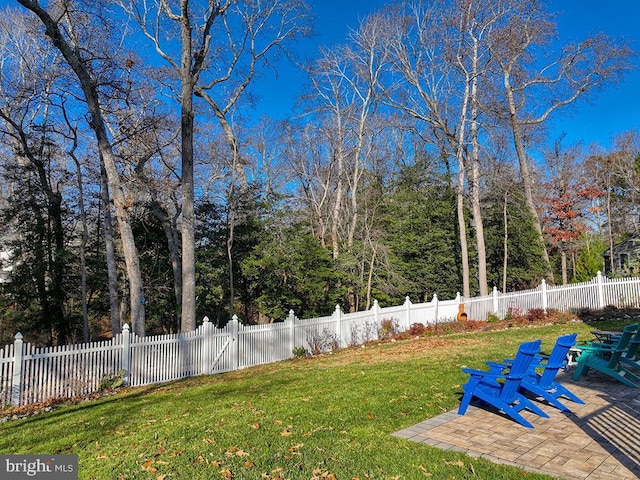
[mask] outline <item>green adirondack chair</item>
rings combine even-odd
[[[536,355],[532,361],[526,374],[523,379],[519,389],[523,392],[529,392],[544,399],[549,403],[562,411],[568,412],[572,411],[558,399],[563,396],[576,403],[582,404],[586,403],[564,386],[555,381],[556,376],[560,369],[566,367],[567,363],[566,359],[570,348],[576,343],[577,333],[559,336],[549,356]],[[491,373],[497,373],[511,367],[513,359],[505,359],[505,364],[486,362],[492,368]]]
[[[624,365],[625,362],[621,360],[627,351],[632,338],[637,334],[638,324],[632,324],[624,328],[620,337],[615,342],[610,345],[606,345],[594,344],[577,346],[581,351],[577,361],[577,367],[572,379],[577,381],[582,375],[586,375],[590,369],[595,369],[633,388],[638,388],[640,385],[640,377],[627,369]]]
[[[622,354],[619,361],[622,364],[626,367],[632,368],[636,370],[640,370],[640,326],[636,332],[631,338],[628,343],[627,348]]]
[[[466,368],[462,371],[470,375],[469,382],[463,385],[464,393],[458,411],[459,415],[464,415],[473,397],[477,398],[501,411],[520,424],[528,428],[535,428],[532,424],[519,413],[526,408],[540,416],[548,418],[547,414],[519,392],[519,388],[528,371],[530,365],[534,358],[540,351],[541,339],[521,344],[511,366],[506,373],[494,373]]]

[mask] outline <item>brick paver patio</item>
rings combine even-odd
[[[529,471],[543,473],[563,479],[578,480],[631,480],[640,478],[640,390],[627,387],[597,372],[592,373],[576,382],[571,379],[571,372],[561,372],[556,378],[587,403],[583,405],[565,402],[574,413],[566,414],[546,404],[540,405],[551,417],[546,419],[525,411],[523,415],[535,425],[534,429],[525,428],[505,416],[472,405],[464,416],[457,415],[457,409],[435,417],[395,433],[394,436],[444,449],[453,449],[501,463],[511,464]]]

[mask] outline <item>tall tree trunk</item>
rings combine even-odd
[[[181,0],[181,34],[182,50],[180,71],[181,81],[181,142],[182,150],[181,154],[182,166],[181,172],[182,204],[182,286],[181,331],[186,332],[196,330],[195,267],[195,225],[194,202],[194,171],[193,148],[194,122],[193,97],[195,80],[192,70],[192,27],[190,23],[188,0]]]
[[[503,269],[502,288],[502,292],[506,293],[507,286],[508,256],[508,212],[507,208],[508,204],[508,193],[505,189],[505,195],[503,209],[504,234],[503,245]]]
[[[545,262],[546,274],[549,280],[554,283],[554,277],[547,248],[534,198],[533,189],[533,179],[529,167],[523,141],[522,125],[517,116],[517,109],[513,91],[510,82],[510,74],[505,70],[503,80],[508,103],[510,119],[509,123],[511,128],[522,179],[523,183],[526,204],[534,222],[534,227],[538,235],[538,238],[543,248],[543,257]]]
[[[611,275],[615,277],[616,271],[616,264],[614,254],[614,245],[612,212],[611,199],[611,185],[610,174],[608,174],[607,185],[607,218],[608,216],[607,228],[609,248],[609,259]]]
[[[479,105],[477,88],[478,80],[478,46],[477,41],[474,41],[473,54],[473,65],[471,81],[470,102],[471,100],[471,122],[470,126],[472,146],[470,189],[471,205],[476,241],[478,264],[478,274],[479,292],[480,296],[484,296],[488,295],[486,251],[480,194],[480,155],[478,125]]]
[[[72,151],[68,152],[74,161],[76,168],[78,187],[78,204],[80,212],[80,216],[82,225],[82,235],[79,255],[80,259],[81,279],[81,297],[82,307],[83,329],[83,341],[88,344],[90,336],[88,317],[87,296],[87,283],[86,260],[86,248],[89,236],[87,222],[87,218],[84,204],[82,174],[80,163]]]
[[[465,87],[463,96],[460,117],[460,125],[456,146],[456,158],[458,165],[457,206],[457,214],[460,242],[462,267],[463,281],[463,296],[468,299],[471,295],[470,290],[470,274],[468,244],[466,228],[466,223],[464,211],[464,197],[465,181],[466,177],[465,172],[466,168],[465,161],[465,151],[464,144],[468,105],[470,96],[470,87],[469,82],[465,82]],[[443,131],[446,136],[446,131],[443,127]]]
[[[111,207],[107,177],[101,159],[101,200],[103,212],[103,225],[105,248],[105,255],[107,270],[107,279],[109,295],[109,299],[111,326],[112,335],[118,335],[121,331],[120,301],[118,291],[118,278],[116,262],[115,248],[113,238],[113,224],[111,214]]]
[[[337,169],[337,180],[334,203],[332,208],[331,229],[331,240],[333,256],[334,261],[338,259],[340,251],[339,242],[339,231],[338,233],[340,219],[340,215],[342,208],[343,193],[344,157],[342,146],[338,145],[336,153],[335,153],[338,166]]]
[[[463,279],[463,296],[466,298],[470,298],[470,276],[469,259],[467,238],[466,227],[466,223],[464,213],[464,191],[463,193],[465,175],[464,174],[464,169],[460,169],[458,174],[457,203],[457,212],[458,224],[460,235],[460,241]]]
[[[152,205],[153,212],[156,217],[161,223],[167,240],[167,244],[172,268],[174,289],[174,293],[176,300],[176,304],[179,308],[182,304],[182,276],[180,252],[178,246],[178,242],[177,238],[178,234],[175,222],[171,218],[163,206],[155,200]]]

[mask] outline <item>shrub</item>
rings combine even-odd
[[[424,324],[420,323],[413,323],[410,327],[409,331],[410,335],[421,335],[425,332],[425,328]]]
[[[528,310],[526,317],[529,322],[533,322],[540,321],[544,319],[545,319],[546,315],[543,309],[537,308],[532,309]]]
[[[307,342],[310,348],[311,355],[316,355],[328,351],[336,350],[339,346],[339,340],[336,334],[324,328],[321,332],[312,332],[307,338]]]
[[[394,336],[400,332],[398,322],[394,317],[390,319],[383,319],[380,326],[379,332],[379,339],[389,338]]]
[[[292,352],[295,357],[298,358],[302,358],[306,357],[309,353],[306,348],[303,347],[303,346],[299,346],[294,348]]]
[[[486,320],[486,322],[490,323],[494,323],[500,321],[500,319],[497,314],[493,313],[489,314]]]
[[[109,390],[118,388],[124,385],[124,378],[125,370],[121,369],[119,372],[115,373],[111,372],[103,375],[100,380],[99,389],[101,391]]]

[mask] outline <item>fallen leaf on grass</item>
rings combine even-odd
[[[157,469],[152,464],[156,461],[152,459],[144,462],[141,468],[144,471],[149,471],[147,472],[153,473],[157,472]]]
[[[337,480],[337,478],[334,474],[327,472],[329,471],[324,471],[321,469],[315,469],[312,473],[314,474],[313,475],[310,480]]]
[[[219,471],[219,473],[226,479],[231,480],[234,478],[232,473],[231,471],[227,469],[224,469]]]
[[[420,465],[419,468],[423,473],[424,476],[427,477],[432,477],[433,475],[429,472],[427,470],[424,466]]]
[[[369,420],[373,420],[375,417],[376,416],[372,413],[370,412],[369,411],[366,415]]]
[[[446,465],[452,465],[462,467],[464,467],[464,463],[461,461],[457,461],[453,462],[445,462]]]

